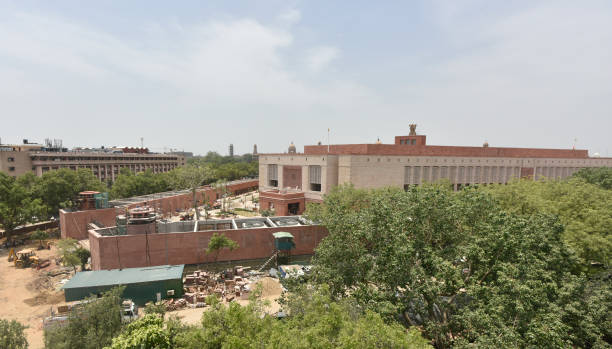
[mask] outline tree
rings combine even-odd
[[[596,185],[587,183],[582,178],[570,178],[569,180],[559,181],[539,181],[525,180],[515,181],[505,185],[492,185],[481,189],[493,196],[498,204],[507,211],[524,216],[542,213],[549,213],[558,216],[565,227],[562,237],[577,253],[586,266],[595,261],[609,266],[612,261],[612,236],[609,231],[612,226],[612,191],[604,189]]]
[[[28,348],[28,344],[26,336],[24,331],[27,327],[18,322],[14,320],[8,321],[10,320],[0,319],[0,348],[23,349]]]
[[[49,238],[49,234],[46,231],[42,230],[36,230],[36,231],[30,234],[30,238],[34,240],[38,240],[39,242],[39,248],[42,249],[43,247],[43,240],[45,240]]]
[[[508,213],[498,206],[492,197],[477,189],[466,189],[456,194],[442,186],[425,185],[405,192],[398,189],[359,190],[349,187],[339,187],[327,195],[322,205],[308,207],[308,217],[325,225],[330,233],[317,248],[314,261],[313,280],[318,283],[329,284],[332,295],[340,299],[350,297],[362,306],[379,314],[389,322],[399,317],[406,326],[422,326],[426,335],[440,348],[469,346],[532,347],[546,346],[561,347],[571,346],[574,340],[569,334],[571,327],[564,319],[563,309],[568,300],[560,295],[581,285],[572,272],[577,270],[577,259],[562,239],[564,227],[555,216],[544,214],[525,216]]]
[[[604,189],[608,190],[612,190],[612,168],[606,167],[599,168],[584,168],[573,174],[573,176],[584,180],[588,183],[597,185]]]
[[[62,261],[65,266],[72,266],[76,273],[76,266],[80,265],[84,265],[81,260],[82,252],[78,252],[80,248],[78,243],[75,239],[67,238],[68,239],[63,239],[58,242],[58,247]]]
[[[13,231],[16,227],[32,222],[35,218],[43,216],[45,211],[40,199],[32,199],[27,190],[17,182],[14,178],[9,176],[4,173],[0,173],[0,226],[4,229],[7,241],[11,240]]]
[[[85,304],[75,308],[71,311],[66,324],[45,329],[44,336],[46,348],[53,349],[101,349],[112,344],[112,337],[118,336],[122,327],[121,316],[121,296],[125,287],[117,287],[105,293],[101,298],[91,297]]]
[[[81,270],[85,270],[87,262],[88,262],[91,255],[90,251],[80,246],[78,246],[74,252],[74,253],[79,260],[81,266]]]
[[[325,288],[309,289],[303,288],[288,297],[284,310],[290,315],[281,322],[263,312],[265,303],[253,298],[246,307],[234,302],[227,305],[216,302],[212,303],[210,310],[202,314],[201,326],[189,328],[177,335],[175,344],[176,348],[334,348],[429,348],[427,341],[418,332],[413,330],[408,334],[399,324],[387,324],[375,313],[362,311],[359,307],[344,301],[340,302],[333,301]]]
[[[128,324],[118,337],[113,338],[112,343],[107,349],[140,349],[144,348],[167,349],[171,348],[171,343],[169,333],[165,330],[163,317],[155,314],[147,314],[142,318]]]
[[[239,247],[238,243],[231,239],[227,237],[223,234],[213,233],[208,245],[206,252],[210,254],[213,253],[214,255],[214,262],[217,263],[218,256],[222,249],[227,249],[231,251]]]
[[[55,215],[62,208],[72,208],[76,206],[78,194],[83,191],[92,190],[101,192],[106,191],[106,186],[93,174],[91,170],[81,168],[75,171],[67,168],[63,168],[57,170],[49,171],[43,174],[35,186],[34,191],[34,195],[42,200],[47,207],[49,213]]]
[[[198,208],[197,197],[197,190],[204,182],[208,177],[208,173],[204,167],[198,167],[191,165],[178,169],[177,174],[178,179],[182,186],[189,188],[192,192],[192,202],[196,217],[196,220],[200,220],[200,213]]]

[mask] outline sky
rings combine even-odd
[[[428,135],[427,144],[481,146],[486,140],[491,146],[589,149],[590,154],[612,155],[612,0],[494,1],[488,0],[360,1],[144,1],[0,1],[0,136],[2,143],[17,143],[24,139],[41,142],[46,138],[62,139],[65,146],[139,146],[141,141],[153,151],[183,150],[201,154],[214,150],[226,155],[231,142],[237,154],[251,152],[256,143],[260,152],[284,152],[292,140],[300,152],[304,145],[328,142],[328,128],[331,144],[393,142],[396,135],[407,135],[410,123],[417,123],[417,133]]]

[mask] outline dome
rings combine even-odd
[[[376,142],[376,144],[382,144],[382,141],[381,143],[380,138],[378,138]]]
[[[293,142],[293,140],[288,148],[288,153],[296,153],[296,148]]]

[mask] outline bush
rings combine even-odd
[[[11,348],[17,349],[28,348],[28,343],[24,331],[27,327],[18,322],[14,320],[8,321],[10,320],[0,319],[0,348]]]

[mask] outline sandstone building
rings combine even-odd
[[[534,180],[545,178],[561,179],[570,176],[581,168],[590,167],[612,167],[612,158],[589,157],[588,150],[491,147],[486,143],[481,147],[427,145],[425,135],[416,134],[416,125],[410,125],[410,133],[406,136],[396,136],[394,144],[383,144],[379,142],[371,144],[316,145],[304,146],[304,153],[297,153],[292,142],[287,153],[259,154],[260,204],[261,209],[274,209],[277,215],[302,214],[308,201],[319,202],[334,186],[350,182],[357,188],[374,188],[388,186],[407,188],[413,185],[446,179],[451,182],[455,190],[474,184],[506,183],[514,178],[530,178]]]
[[[145,148],[130,148],[78,149],[70,150],[60,147],[52,147],[44,145],[28,143],[25,139],[24,144],[16,145],[0,145],[0,171],[15,177],[30,172],[39,176],[48,171],[63,168],[69,168],[75,170],[79,168],[86,168],[91,170],[96,177],[105,182],[113,182],[118,175],[121,168],[128,168],[134,172],[140,172],[150,169],[155,173],[170,171],[176,167],[185,165],[185,156],[174,154],[159,154],[151,153]]]

